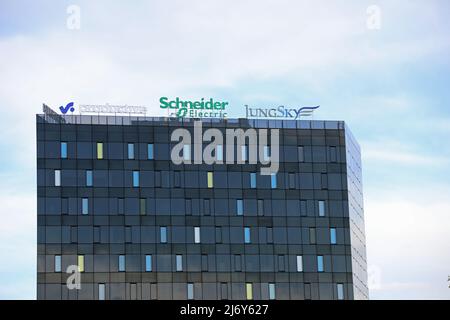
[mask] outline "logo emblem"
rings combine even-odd
[[[75,108],[73,107],[74,103],[73,102],[69,102],[65,107],[61,106],[59,108],[62,114],[66,114],[68,111],[73,112],[75,111]]]

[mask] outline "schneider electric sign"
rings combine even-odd
[[[196,101],[182,100],[178,97],[172,100],[167,97],[161,97],[159,101],[161,109],[167,109],[169,112],[169,116],[199,118],[226,118],[227,116],[226,108],[230,103],[223,101],[215,101],[212,97],[206,100],[202,98]]]

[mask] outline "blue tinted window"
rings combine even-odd
[[[187,299],[190,299],[188,300],[194,299],[194,288],[193,283],[188,283],[187,286]]]
[[[319,212],[319,216],[325,216],[325,201],[321,200],[318,201]]]
[[[147,272],[151,272],[152,270],[152,255],[146,255],[145,266],[146,264],[145,271]]]
[[[128,143],[128,159],[134,159],[134,144],[132,143]]]
[[[183,270],[182,263],[182,255],[176,255],[176,271],[181,271]]]
[[[61,272],[61,257],[60,255],[56,255],[55,258],[54,264],[55,264],[54,266],[55,272]]]
[[[250,233],[250,229],[249,227],[245,227],[244,230],[244,242],[246,243],[250,243],[251,241]]]
[[[61,142],[61,158],[67,158],[67,143],[65,142]]]
[[[238,199],[237,202],[237,215],[243,215],[243,201],[242,199]]]
[[[125,256],[123,255],[119,255],[119,271],[121,272],[125,271]]]
[[[89,203],[88,198],[83,198],[82,201],[82,213],[83,215],[87,215],[89,212]]]
[[[133,187],[139,187],[139,171],[133,171]]]
[[[256,173],[250,173],[250,188],[256,188]]]
[[[167,227],[160,227],[160,242],[163,243],[167,243]]]
[[[86,186],[92,186],[93,184],[93,174],[91,170],[87,170],[86,173]]]
[[[154,159],[154,148],[153,144],[148,144],[148,159]]]
[[[277,187],[277,178],[276,174],[271,174],[271,187],[272,189]]]
[[[275,298],[275,284],[273,283],[269,283],[269,298],[270,300],[274,300]]]
[[[331,244],[335,244],[337,243],[336,234],[336,230],[335,228],[331,228],[330,231],[330,240]]]
[[[323,256],[319,255],[318,257],[317,255],[317,270],[318,272],[322,272],[324,271]]]

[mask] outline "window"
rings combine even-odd
[[[91,170],[87,170],[86,173],[86,186],[93,186],[93,172]]]
[[[191,150],[190,145],[183,145],[183,160],[188,161],[191,159]]]
[[[89,199],[87,198],[82,198],[82,215],[86,215],[89,214]]]
[[[128,159],[133,159],[135,158],[134,151],[134,144],[132,143],[128,143]]]
[[[211,214],[210,201],[209,199],[204,199],[203,201],[204,213],[205,215],[209,215]]]
[[[252,283],[246,283],[246,299],[248,300],[252,300],[253,298],[253,290],[252,290],[253,288]]]
[[[160,242],[163,243],[167,243],[167,227],[160,227]]]
[[[118,213],[119,215],[123,215],[124,213],[124,198],[118,198],[117,207],[118,205]]]
[[[309,236],[310,244],[316,244],[316,229],[314,228],[309,228]]]
[[[275,298],[275,283],[269,283],[269,298],[270,300],[274,300]]]
[[[187,283],[187,299],[190,300],[194,299],[194,287],[193,283]]]
[[[84,255],[78,255],[77,261],[78,265],[78,270],[79,272],[83,272],[85,271],[84,264]]]
[[[125,256],[123,255],[119,255],[119,261],[118,259],[119,264],[118,269],[119,272],[124,272],[125,270]]]
[[[208,188],[213,188],[213,172],[207,172],[207,180]]]
[[[263,216],[264,214],[264,200],[260,199],[258,199],[257,204],[257,212],[258,216]]]
[[[55,186],[60,186],[61,184],[61,171],[59,170],[55,170],[54,173],[54,180],[55,178],[54,182]]]
[[[263,153],[263,157],[264,161],[269,161],[270,153],[270,147],[268,146],[264,146]]]
[[[237,215],[243,215],[243,200],[241,199],[237,199]]]
[[[303,272],[303,260],[301,255],[297,255],[296,259],[297,267],[297,272]]]
[[[285,256],[283,255],[278,255],[278,271],[280,272],[284,272],[285,270]]]
[[[250,173],[250,188],[256,188],[256,173]]]
[[[200,227],[194,227],[194,243],[200,243]]]
[[[176,271],[182,271],[183,269],[182,255],[176,255]]]
[[[59,255],[55,255],[54,260],[54,271],[57,272],[61,272],[61,256]]]
[[[201,257],[201,268],[202,272],[207,272],[209,270],[208,265],[208,255],[206,254],[202,254]]]
[[[296,185],[295,181],[296,183],[295,178],[295,173],[289,173],[288,177],[289,183],[289,188],[291,189],[295,189],[295,183]]]
[[[181,184],[181,175],[180,171],[174,171],[174,187],[176,188],[180,188]]]
[[[329,151],[330,149],[330,162],[337,162],[337,152],[336,152],[337,150],[335,146],[330,146]]]
[[[298,149],[298,161],[300,162],[304,162],[304,150],[303,146],[299,146]]]
[[[105,284],[103,283],[99,283],[98,286],[98,300],[105,300]]]
[[[186,215],[192,215],[192,199],[186,199],[185,204],[186,211]]]
[[[103,159],[103,143],[101,142],[97,142],[97,159]]]
[[[272,189],[277,188],[277,178],[276,174],[271,174],[271,187]]]
[[[344,298],[344,287],[343,283],[337,283],[337,299],[339,300],[343,300]]]
[[[100,243],[101,238],[100,227],[98,226],[94,226],[93,229],[93,242],[96,243]]]
[[[147,158],[150,160],[154,159],[154,145],[152,144],[148,144],[147,147]]]
[[[330,228],[330,242],[331,244],[335,244],[337,243],[336,234],[336,228]]]
[[[140,215],[146,215],[146,199],[144,198],[140,198]]]
[[[245,146],[241,146],[241,160],[245,162],[247,159],[247,146],[243,145]]]
[[[323,272],[324,270],[324,266],[323,257],[324,256],[320,255],[318,256],[317,257],[317,271],[319,272]]]
[[[133,187],[139,187],[139,171],[133,171]]]
[[[266,231],[267,235],[267,243],[273,243],[273,228],[271,227],[267,227],[266,229],[267,233]]]
[[[251,241],[250,228],[248,227],[244,227],[244,243],[248,243],[247,244],[251,243]]]
[[[223,146],[221,145],[217,145],[216,150],[217,154],[216,155],[217,161],[223,161]]]
[[[242,264],[241,255],[237,254],[235,255],[234,255],[235,271],[240,272],[242,271]]]
[[[67,142],[61,142],[61,158],[65,158],[63,159],[67,158]]]
[[[152,270],[152,255],[146,255],[145,258],[145,271],[147,272],[151,272]]]
[[[318,201],[319,216],[323,217],[324,215],[325,217],[325,201],[321,200]]]

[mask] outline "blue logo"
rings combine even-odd
[[[320,107],[321,106],[316,106],[314,107],[304,107],[300,108],[297,112],[297,114],[296,118],[300,116],[311,116],[314,110]]]
[[[62,114],[66,114],[69,111],[73,113],[75,110],[74,106],[73,108],[74,102],[69,102],[65,107],[61,106],[59,108]]]

